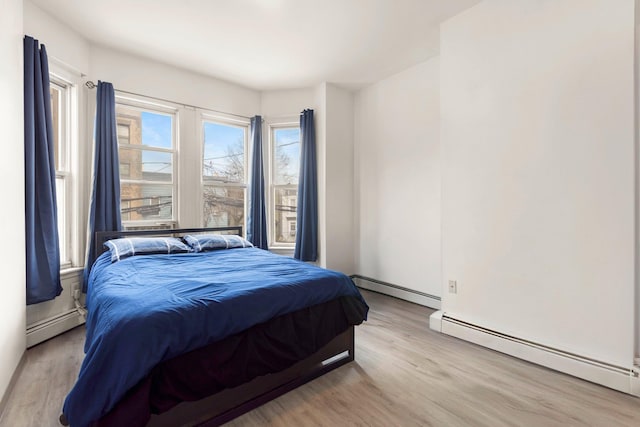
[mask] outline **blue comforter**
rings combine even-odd
[[[63,411],[72,427],[83,427],[105,415],[123,396],[126,392],[147,375],[154,366],[160,362],[219,340],[278,316],[344,296],[362,298],[351,280],[344,274],[320,268],[254,248],[241,248],[199,253],[135,256],[111,264],[109,253],[102,254],[95,263],[90,276],[87,298],[88,315],[86,325],[85,357],[76,384],[65,400]]]

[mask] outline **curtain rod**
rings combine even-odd
[[[217,113],[238,117],[249,120],[252,118],[243,115],[225,112],[209,108],[196,106],[177,102],[162,98],[140,94],[123,90],[115,89],[119,92],[136,96],[140,96],[156,100],[170,103],[180,105],[184,107],[192,107],[190,108],[205,110]],[[97,86],[94,82],[89,80],[84,85],[89,89],[93,89],[97,87]]]

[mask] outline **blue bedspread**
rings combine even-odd
[[[101,255],[93,266],[88,288],[85,356],[76,384],[65,400],[63,411],[72,427],[83,427],[105,415],[123,396],[126,392],[148,374],[153,367],[160,362],[234,334],[278,316],[343,296],[361,297],[353,282],[344,274],[315,267],[293,259],[280,256],[256,248],[240,248],[200,253],[135,256],[112,264],[108,253]]]

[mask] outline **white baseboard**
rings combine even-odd
[[[633,372],[631,367],[620,367],[566,352],[483,328],[449,316],[439,310],[430,317],[430,327],[443,333],[537,364],[629,394],[640,396],[640,380]]]
[[[68,311],[49,319],[37,323],[28,327],[26,332],[27,348],[31,347],[42,342],[85,323],[85,319],[75,309]]]
[[[13,390],[18,379],[23,370],[26,360],[26,352],[23,353],[17,365],[5,390],[0,397],[0,422],[5,409],[10,395]]]
[[[74,291],[81,288],[82,284],[82,268],[72,268],[61,272],[61,282],[63,289],[62,293],[54,299],[37,304],[27,306],[27,327],[26,331],[27,343],[27,347],[33,346],[84,323],[84,318],[80,316],[76,308],[75,301],[73,297]],[[84,296],[81,296],[80,303],[84,305]]]
[[[640,397],[640,377],[634,376],[636,377],[631,377],[630,384],[630,394]]]
[[[439,310],[441,306],[441,302],[440,297],[431,295],[425,293],[402,287],[374,279],[358,275],[351,275],[352,278],[357,286],[361,288],[377,292],[431,308]]]
[[[435,312],[430,316],[429,321],[429,325],[430,329],[431,329],[438,332],[442,332],[442,318],[443,312],[439,310]]]

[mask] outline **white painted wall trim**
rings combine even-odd
[[[598,384],[623,392],[640,397],[640,379],[633,371],[633,367],[623,367],[617,366],[560,350],[484,328],[453,317],[439,310],[431,316],[430,323],[431,329],[531,362]]]
[[[77,310],[73,309],[54,317],[37,323],[28,327],[26,332],[27,348],[31,347],[85,323],[85,319]]]
[[[431,315],[429,319],[429,325],[430,329],[440,333],[442,332],[442,317],[443,313],[440,309]]]
[[[73,296],[75,291],[81,289],[83,268],[71,268],[61,272],[61,279],[63,291],[58,297],[53,300],[33,305],[27,306],[26,346],[30,347],[76,327],[84,323],[86,319],[78,312]],[[79,304],[84,306],[84,294],[79,299]]]
[[[12,375],[9,383],[4,393],[0,399],[0,420],[1,420],[9,398],[17,381],[23,370],[26,360],[26,351],[24,351],[17,366]]]
[[[294,254],[294,249],[292,248],[272,247],[271,246],[268,250],[273,253],[284,256],[293,258]]]
[[[438,310],[441,308],[441,302],[440,297],[417,291],[374,279],[358,275],[352,275],[351,277],[357,286],[361,288],[377,292],[431,308]]]
[[[640,378],[638,377],[632,377],[630,383],[631,391],[630,389],[630,394],[640,397]]]

